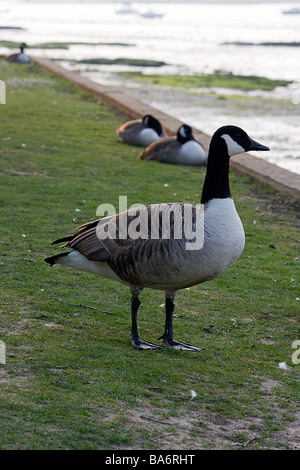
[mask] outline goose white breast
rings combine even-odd
[[[204,149],[198,142],[194,140],[191,140],[183,144],[179,150],[179,156],[178,160],[180,160],[180,163],[190,165],[202,165],[206,163],[207,157],[206,153]]]

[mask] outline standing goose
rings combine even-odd
[[[9,62],[20,63],[30,63],[31,61],[30,57],[25,53],[24,52],[25,47],[27,47],[27,46],[23,41],[20,45],[20,51],[19,53],[15,53],[8,56],[7,59]]]
[[[141,119],[132,120],[125,123],[116,131],[117,134],[123,142],[129,144],[139,146],[146,147],[155,141],[166,135],[159,121],[151,115],[147,114]]]
[[[151,144],[140,154],[139,158],[145,160],[155,160],[163,163],[193,165],[202,165],[206,163],[207,155],[205,150],[201,143],[196,140],[193,135],[192,128],[188,125],[184,124],[179,127],[176,136],[168,137],[163,138]]]
[[[173,339],[173,324],[174,298],[178,290],[199,284],[217,277],[229,268],[239,257],[243,251],[245,240],[243,227],[234,205],[229,186],[229,158],[233,155],[252,150],[268,150],[270,149],[254,141],[241,129],[235,126],[224,126],[217,130],[212,138],[209,150],[206,175],[202,192],[201,205],[195,206],[178,203],[142,206],[138,220],[130,210],[83,225],[75,235],[58,240],[53,243],[67,242],[65,246],[73,250],[67,253],[63,253],[44,259],[51,265],[58,263],[115,280],[130,286],[131,294],[132,335],[131,340],[133,346],[142,349],[161,349],[160,345],[141,339],[138,332],[137,315],[140,304],[139,295],[145,287],[165,291],[166,322],[164,334],[158,339],[163,339],[163,344],[173,348],[200,352],[201,348]],[[188,243],[202,229],[202,241],[191,247]],[[180,230],[187,222],[191,224],[189,235],[183,234],[180,238]],[[163,219],[166,215],[169,223],[169,237],[163,230]],[[197,212],[202,210],[202,217],[197,218]],[[191,208],[190,212],[184,209]]]

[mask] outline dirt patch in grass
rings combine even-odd
[[[292,420],[286,423],[285,429],[269,434],[266,430],[266,425],[263,418],[257,417],[246,417],[242,419],[233,419],[205,409],[196,404],[191,412],[190,406],[178,405],[177,416],[167,416],[165,410],[139,403],[136,408],[129,408],[124,411],[124,417],[126,414],[126,429],[136,435],[135,444],[135,449],[143,449],[143,435],[147,434],[154,448],[164,450],[203,450],[212,449],[216,450],[237,449],[265,449],[300,450],[300,438],[299,434],[300,416],[298,412]],[[106,421],[113,422],[120,413],[115,415],[111,413],[105,417]],[[276,406],[275,421],[282,421],[282,414]],[[132,446],[122,446],[122,449],[132,449]]]

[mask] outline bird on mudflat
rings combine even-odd
[[[166,135],[158,119],[149,114],[147,114],[141,119],[132,120],[125,123],[119,128],[116,132],[120,139],[125,143],[138,146],[146,147],[155,141]]]
[[[223,126],[214,133],[210,143],[205,179],[203,187],[200,206],[181,203],[168,203],[156,204],[128,210],[115,215],[82,225],[75,234],[58,240],[52,243],[67,242],[64,246],[72,251],[55,255],[44,260],[51,265],[60,264],[99,275],[123,283],[131,288],[131,342],[134,347],[141,349],[162,349],[161,345],[143,339],[139,336],[137,317],[140,304],[139,296],[145,287],[165,292],[165,310],[166,316],[164,333],[159,339],[163,339],[163,346],[190,351],[201,351],[199,347],[180,341],[174,340],[173,327],[174,298],[178,290],[197,285],[213,279],[225,272],[241,255],[245,242],[243,226],[232,199],[229,183],[229,160],[231,156],[250,151],[266,151],[270,149],[251,139],[242,128],[234,126]],[[163,224],[167,219],[170,224]]]
[[[202,144],[195,139],[191,127],[186,124],[182,124],[179,128],[176,136],[162,138],[152,143],[140,154],[139,158],[143,160],[154,160],[164,163],[190,165],[204,165],[207,160],[207,154]]]

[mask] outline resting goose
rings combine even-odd
[[[239,257],[243,251],[245,240],[243,227],[234,205],[229,186],[229,158],[233,155],[252,150],[268,150],[270,149],[254,141],[241,129],[235,126],[224,126],[217,130],[211,140],[208,157],[207,168],[201,199],[201,205],[195,206],[179,203],[169,204],[165,203],[141,207],[140,211],[131,209],[114,216],[104,218],[81,226],[74,235],[58,240],[52,243],[68,242],[63,246],[73,249],[67,253],[61,253],[45,259],[51,266],[57,263],[112,279],[130,286],[131,292],[132,335],[131,340],[133,346],[142,349],[161,349],[160,345],[144,340],[138,335],[137,315],[140,304],[139,296],[145,287],[165,291],[165,300],[166,317],[164,334],[160,338],[165,346],[199,352],[201,348],[173,339],[173,323],[174,299],[178,290],[199,284],[217,277],[229,268]],[[169,234],[163,226],[163,218],[169,221]],[[195,245],[189,243],[199,232],[199,239]],[[190,223],[189,230],[182,231],[186,226],[186,222]]]
[[[123,142],[129,144],[139,146],[146,147],[155,141],[166,135],[160,123],[156,118],[149,114],[147,114],[141,119],[132,120],[125,123],[116,131],[117,134]]]
[[[24,52],[25,47],[27,47],[27,46],[24,42],[20,44],[20,51],[19,53],[15,53],[8,56],[7,59],[9,62],[20,63],[30,63],[31,61],[30,57],[25,53]]]
[[[176,136],[162,138],[151,144],[140,154],[139,158],[145,160],[155,160],[164,163],[192,165],[202,165],[206,163],[207,155],[205,150],[201,143],[196,140],[193,135],[192,128],[188,125],[184,124],[179,127]]]

